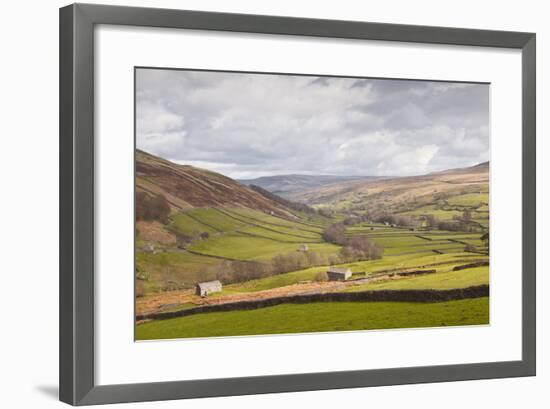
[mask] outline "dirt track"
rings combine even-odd
[[[230,303],[242,301],[249,301],[284,296],[312,294],[330,292],[347,287],[377,281],[403,279],[404,277],[387,273],[356,280],[343,282],[334,281],[332,282],[310,282],[294,284],[282,287],[259,291],[224,295],[219,296],[215,295],[203,298],[195,295],[193,290],[182,290],[166,292],[161,294],[148,296],[137,299],[136,310],[136,314],[141,315],[166,311],[176,307],[181,304],[194,304],[198,306]]]
[[[136,310],[136,314],[144,314],[162,311],[178,304],[192,303],[198,306],[203,305],[219,304],[240,301],[270,298],[278,296],[316,293],[336,290],[357,282],[313,282],[309,283],[296,284],[260,291],[218,296],[214,295],[203,298],[195,295],[193,290],[183,290],[167,292],[161,294],[149,296],[137,299]]]

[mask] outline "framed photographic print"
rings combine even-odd
[[[78,4],[60,9],[60,400],[76,405],[312,390],[535,375],[535,34],[525,33]]]

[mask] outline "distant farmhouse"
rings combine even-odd
[[[201,297],[205,297],[213,293],[222,291],[222,285],[220,281],[218,280],[214,280],[216,281],[211,281],[207,282],[197,283],[195,287],[195,294],[201,296]]]
[[[301,244],[299,250],[299,251],[306,252],[310,249],[309,248],[307,244]]]
[[[352,274],[351,270],[348,268],[341,268],[331,267],[327,272],[328,281],[344,281],[350,278],[351,278]]]

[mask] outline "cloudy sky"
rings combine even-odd
[[[140,69],[136,73],[136,128],[137,148],[179,163],[193,165],[222,173],[233,178],[249,178],[281,174],[387,175],[411,175],[477,164],[489,159],[489,85],[399,80],[361,79],[260,74]]]

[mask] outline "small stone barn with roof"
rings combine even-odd
[[[216,281],[213,281],[198,283],[195,286],[195,294],[200,296],[203,297],[210,295],[212,293],[218,292],[222,291],[222,285],[220,281],[218,280],[214,280]]]
[[[341,268],[331,267],[327,272],[328,281],[344,281],[350,278],[351,278],[352,274],[351,270],[348,268]]]

